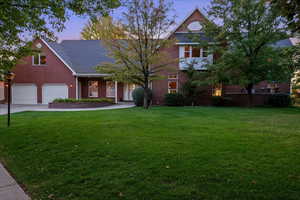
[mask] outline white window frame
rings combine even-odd
[[[94,80],[89,80],[88,83],[88,97],[91,98],[98,98],[99,96],[99,82]],[[97,95],[96,96],[90,95],[90,82],[97,82]]]
[[[208,47],[207,50],[204,52],[207,52],[207,57],[203,57],[204,48],[200,48],[200,57],[192,57],[192,54],[193,46],[195,47],[195,45],[189,45],[184,45],[184,53],[183,54],[184,58],[207,58],[209,56],[208,53]],[[188,52],[189,52],[189,57],[185,57],[185,53]],[[189,51],[187,51],[185,50],[186,46],[189,46]]]
[[[114,98],[115,96],[115,92],[116,88],[115,87],[115,83],[112,81],[106,81],[106,97],[110,98]],[[110,94],[111,93],[114,95],[109,95],[109,94],[108,90],[112,88],[114,88],[114,90],[112,93],[110,90]],[[114,86],[112,87],[107,87],[110,85],[108,83],[111,83],[111,86]]]
[[[175,91],[173,90],[177,91],[174,93],[178,93],[178,87],[179,89],[178,84],[178,74],[168,74],[168,92],[170,95],[171,91]],[[170,89],[169,86],[170,82],[176,82],[176,89]],[[176,78],[170,77],[173,76],[176,75]]]
[[[46,55],[42,53],[43,54],[39,53],[37,54],[32,56],[32,66],[47,66],[47,56]],[[46,58],[46,64],[41,64],[41,56],[45,56]],[[34,61],[35,56],[38,56],[38,64],[35,64]]]

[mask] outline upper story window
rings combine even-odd
[[[38,53],[40,54],[37,54],[33,56],[32,57],[32,64],[35,65],[46,65],[47,63],[47,59],[46,55],[42,54]]]
[[[190,46],[184,46],[184,58],[202,58],[200,57],[204,58],[208,57],[208,49],[207,47],[201,48],[197,46],[192,46],[188,45]]]
[[[207,56],[208,58],[208,49],[209,48],[205,47],[201,49],[202,53],[202,57],[206,58]]]

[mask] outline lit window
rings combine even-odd
[[[115,97],[115,85],[113,81],[107,81],[106,84],[106,97]]]
[[[178,75],[176,74],[169,74],[168,77],[168,93],[177,93],[178,91]]]
[[[47,60],[46,55],[42,54],[37,54],[33,56],[32,55],[32,59],[33,65],[45,65],[47,64]]]
[[[212,96],[222,96],[222,85],[220,84],[216,86],[213,88],[213,91]]]
[[[168,81],[168,93],[177,93],[178,92],[177,85],[177,81]]]
[[[189,58],[190,56],[190,46],[185,46],[184,49],[184,56],[185,58]]]
[[[168,79],[177,79],[177,74],[169,74],[168,77]]]
[[[89,81],[88,84],[88,96],[91,97],[98,97],[98,90],[99,92],[98,87],[98,81]]]
[[[208,57],[208,49],[207,47],[201,48],[197,46],[185,46],[184,49],[184,58],[198,58],[202,57],[204,58]]]
[[[192,47],[192,56],[193,58],[197,58],[200,57],[200,48],[196,47]]]

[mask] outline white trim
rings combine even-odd
[[[75,82],[76,86],[75,85],[76,93],[76,98],[78,101],[79,97],[78,92],[79,94],[78,89],[79,89],[78,84],[78,77],[75,77],[75,80],[76,84]]]
[[[83,73],[79,73],[75,75],[78,77],[103,77],[112,76],[109,74],[100,74],[96,73],[92,74],[91,73],[87,74]]]
[[[174,44],[178,45],[198,45],[201,43],[195,42],[179,42]],[[207,44],[217,44],[214,42],[210,42]]]
[[[180,23],[167,35],[167,39],[169,39],[172,34],[173,36],[173,32],[174,34],[178,28],[192,15],[195,11],[199,11],[208,21],[208,18],[205,14],[203,10],[202,10],[198,7],[197,7],[193,10],[191,10],[193,11],[189,13],[181,22],[182,23]]]
[[[53,48],[47,43],[44,39],[40,38],[43,43],[45,43],[48,48],[62,61],[73,74],[74,75],[76,75],[76,72],[65,62]]]
[[[118,83],[119,82],[115,81],[115,104],[119,103],[118,102]]]

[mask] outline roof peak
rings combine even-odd
[[[185,15],[187,16],[173,29],[174,30],[170,32],[167,37],[168,38],[178,30],[182,24],[184,24],[194,13],[198,11],[204,18],[208,20],[208,18],[205,11],[202,9],[197,5],[192,11],[187,14],[189,15]]]

